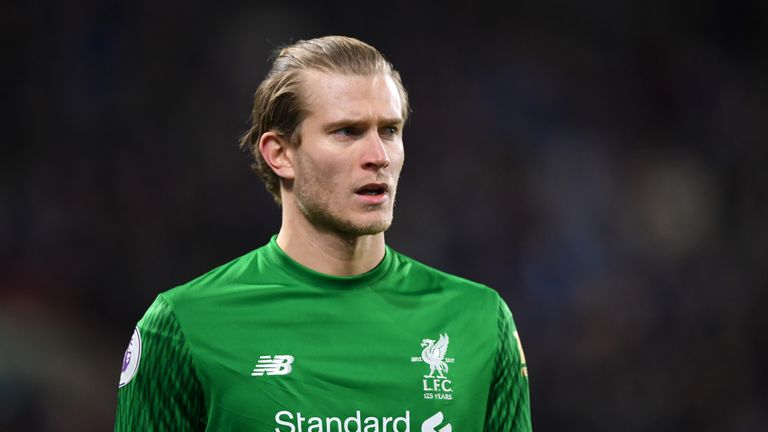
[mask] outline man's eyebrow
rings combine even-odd
[[[364,127],[368,126],[368,121],[361,119],[348,119],[344,120],[340,120],[327,123],[323,125],[323,129],[328,130],[333,130],[344,127]],[[404,122],[402,118],[398,117],[392,118],[387,118],[379,120],[379,125],[388,126],[401,126]]]

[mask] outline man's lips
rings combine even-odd
[[[355,192],[357,199],[367,206],[373,206],[385,204],[389,199],[389,187],[387,183],[368,183],[356,189]]]
[[[370,196],[379,196],[387,193],[389,188],[388,183],[368,183],[356,189],[355,193],[359,195]]]

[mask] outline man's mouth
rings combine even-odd
[[[376,196],[385,194],[388,190],[388,185],[385,183],[370,183],[358,188],[355,192],[356,194],[361,195]]]

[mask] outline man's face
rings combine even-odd
[[[299,208],[306,219],[316,227],[345,235],[368,235],[383,232],[391,225],[398,178],[404,161],[402,135],[403,121],[401,113],[401,101],[395,82],[387,75],[361,76],[310,71],[303,74],[302,91],[309,114],[300,126],[301,145],[292,148],[294,170],[293,195]]]

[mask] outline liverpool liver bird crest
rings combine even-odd
[[[428,364],[430,365],[430,372],[428,376],[425,377],[433,378],[436,371],[441,379],[445,377],[444,373],[448,373],[448,364],[444,361],[449,341],[447,334],[441,334],[437,342],[431,339],[423,339],[421,346],[424,348],[421,355],[422,359]]]

